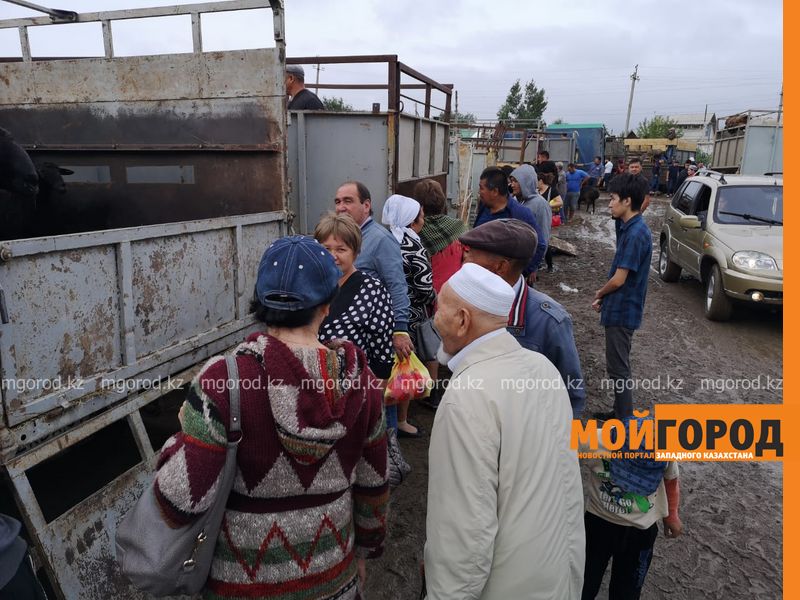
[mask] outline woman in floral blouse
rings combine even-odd
[[[430,258],[420,239],[419,233],[424,225],[424,211],[420,203],[411,198],[399,195],[392,195],[387,200],[383,208],[382,223],[388,226],[400,245],[410,302],[409,319],[409,329],[416,348],[417,340],[413,339],[416,328],[432,316],[436,295],[434,291]],[[398,411],[398,435],[402,437],[417,437],[420,431],[414,426],[407,422],[408,403],[400,403]]]

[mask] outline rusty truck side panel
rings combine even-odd
[[[0,121],[38,162],[50,161],[75,172],[65,177],[67,192],[26,206],[27,213],[0,221],[0,324],[0,464],[26,527],[33,553],[59,599],[146,598],[127,583],[116,566],[113,535],[122,516],[150,483],[157,447],[148,411],[191,378],[208,357],[225,352],[259,327],[249,309],[260,258],[267,244],[287,233],[286,124],[284,74],[283,6],[280,0],[238,0],[224,2],[78,15],[77,22],[101,22],[106,57],[33,60],[27,40],[27,28],[49,25],[47,17],[0,22],[0,29],[18,28],[22,45],[22,59],[0,61]],[[178,14],[191,15],[194,53],[114,58],[111,21]],[[202,52],[201,18],[204,13],[267,8],[272,12],[274,29],[265,33],[266,49]],[[64,464],[78,477],[89,472],[89,483],[78,495],[70,480],[59,490],[42,475]],[[111,432],[111,440],[87,464],[74,458]],[[108,470],[119,450],[126,457]],[[92,479],[94,469],[108,474]]]

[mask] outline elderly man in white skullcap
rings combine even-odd
[[[434,419],[429,452],[429,473],[425,557],[428,600],[463,599],[505,600],[544,599],[574,600],[581,597],[585,555],[582,488],[576,451],[570,449],[571,411],[567,392],[557,369],[542,354],[522,348],[506,327],[516,294],[502,278],[475,264],[466,264],[442,287],[435,323],[442,338],[442,357],[454,373]]]

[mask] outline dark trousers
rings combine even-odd
[[[30,558],[27,554],[23,559],[15,575],[0,591],[0,600],[47,600],[44,592],[37,578],[32,567]]]
[[[617,326],[608,326],[605,333],[607,373],[610,381],[613,386],[614,396],[614,408],[617,418],[621,418],[633,415],[633,382],[631,378],[630,355],[632,336],[634,330]]]
[[[587,512],[584,517],[586,533],[586,558],[583,589],[581,600],[594,600],[601,585],[609,560],[612,560],[611,578],[609,588],[609,600],[639,600],[644,581],[652,559],[654,545],[658,532],[658,527],[656,523],[644,530],[631,526],[625,526],[614,524]]]
[[[548,269],[552,269],[553,267],[553,251],[551,246],[548,246],[547,250],[544,257]]]

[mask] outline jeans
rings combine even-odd
[[[658,191],[659,183],[659,175],[655,174],[654,174],[651,179],[651,183],[650,190],[652,192],[656,192]]]
[[[623,526],[609,522],[591,513],[586,512],[584,517],[586,534],[586,557],[583,590],[581,600],[592,600],[596,597],[609,561],[612,560],[612,569],[609,590],[609,598],[616,600],[639,600],[644,581],[652,560],[653,548],[658,532],[658,526],[654,523],[650,528],[642,530],[632,526]]]
[[[605,332],[607,372],[613,386],[614,394],[614,411],[619,419],[633,415],[633,397],[630,361],[630,354],[632,337],[634,330],[616,326],[608,326]]]
[[[667,183],[667,194],[672,196],[677,189],[676,180],[674,179],[669,179]]]
[[[566,197],[564,200],[564,208],[576,209],[580,192],[567,192]]]
[[[385,406],[386,421],[386,425],[387,429],[393,429],[397,430],[398,424],[397,405]]]

